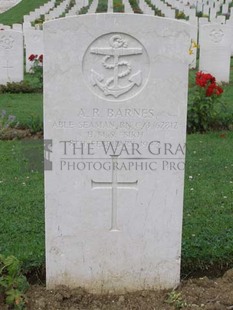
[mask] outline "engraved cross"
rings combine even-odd
[[[13,69],[14,67],[9,65],[9,62],[8,59],[6,65],[1,68],[6,69],[7,73],[7,78],[9,79],[10,78],[9,73],[9,69]]]
[[[137,181],[129,182],[119,182],[117,179],[117,173],[115,169],[114,168],[115,165],[113,164],[117,162],[117,156],[112,156],[112,181],[110,182],[103,182],[91,181],[92,189],[111,189],[112,191],[112,207],[111,222],[111,226],[110,231],[119,231],[117,223],[117,207],[118,203],[117,198],[117,190],[120,189],[129,189],[138,190],[137,186],[138,182],[138,179]]]

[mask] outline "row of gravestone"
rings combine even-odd
[[[192,17],[196,16],[196,14],[200,15],[201,14],[205,16],[209,16],[210,20],[210,21],[215,22],[215,18],[219,15],[224,14],[228,15],[228,14],[232,15],[232,11],[230,3],[233,1],[229,0],[222,0],[218,1],[218,0],[214,1],[202,0],[197,1],[197,0],[186,1],[180,0],[182,1],[176,1],[168,0],[164,2],[167,2],[172,7],[177,9],[182,12],[187,16],[191,16]]]
[[[68,0],[61,1],[59,5],[56,6],[56,0],[51,0],[32,12],[28,15],[24,16],[23,31],[26,50],[26,71],[29,72],[32,64],[28,59],[31,54],[43,54],[43,34],[41,30],[43,24],[43,20],[49,20],[57,18],[63,15],[68,16],[78,14],[83,7],[88,7],[88,2],[85,0],[77,0],[71,3],[74,6],[70,6]],[[230,18],[227,21],[228,26],[233,26],[232,10],[229,6],[229,0],[224,3],[223,0],[215,1],[208,1],[204,0],[194,1],[184,1],[178,0],[174,2],[168,1],[164,2],[160,0],[153,0],[152,4],[163,13],[166,17],[175,18],[175,10],[185,13],[189,18],[189,22],[194,26],[192,32],[192,40],[197,43],[198,31],[197,29],[198,25],[198,20],[195,16],[202,5],[202,9],[206,6],[210,6],[211,9],[214,9],[216,14],[223,10],[223,6],[227,6]],[[138,4],[142,11],[146,14],[153,15],[154,13],[153,8],[149,7],[147,2],[141,0]],[[216,17],[213,13],[210,17],[211,21],[215,23],[226,23],[226,16],[221,15]],[[196,68],[196,49],[193,49],[190,63],[191,68]],[[96,11],[98,4],[98,0],[92,2],[88,10],[88,13],[93,13]],[[128,1],[129,0],[124,0],[125,12],[133,13],[133,11]],[[108,12],[113,12],[113,2],[108,0]],[[21,31],[23,26],[17,24],[13,25],[13,29]],[[199,19],[199,23],[206,23],[208,22],[207,18]],[[225,77],[220,76],[226,83],[229,79],[224,75]],[[0,29],[7,29],[10,27],[2,25]],[[202,65],[200,69],[205,69]],[[232,55],[233,53],[233,47],[232,49]]]
[[[203,0],[194,0],[190,1],[176,0],[177,1],[169,0],[165,1],[159,0],[150,0],[152,1],[139,0],[137,5],[142,13],[150,15],[154,15],[156,9],[156,12],[160,11],[163,16],[170,18],[175,18],[177,13],[183,13],[189,19],[201,14],[205,16],[209,16],[210,22],[215,22],[219,20],[220,15],[223,19],[227,17],[232,17],[232,13],[231,0],[217,0],[213,1]],[[55,0],[50,0],[49,2],[24,17],[24,22],[32,22],[36,20],[40,20],[42,15],[44,20],[46,21],[63,16],[79,15],[81,8],[87,8],[87,13],[95,13],[98,6],[98,0],[92,1],[91,6],[87,0],[78,0],[71,2],[68,0],[64,0],[57,6],[55,6]],[[133,13],[133,10],[129,1],[125,0],[123,2],[125,13]],[[107,12],[113,12],[113,0],[108,0]]]
[[[178,0],[174,1],[170,0],[165,1],[159,0],[152,0],[148,3],[154,7],[151,8],[145,0],[138,1],[138,5],[142,12],[146,14],[154,15],[154,8],[161,11],[161,12],[165,17],[174,18],[176,14],[176,10],[185,14],[189,18],[195,17],[197,13],[201,13],[210,17],[210,21],[215,22],[217,15],[222,14],[232,16],[231,0],[218,0],[214,1],[202,0],[196,0],[188,1]],[[36,20],[40,20],[42,15],[44,20],[49,20],[57,18],[63,15],[68,16],[79,14],[80,10],[84,7],[89,7],[89,2],[86,0],[75,0],[77,1],[63,0],[57,6],[55,0],[50,0],[42,6],[36,9],[32,12],[24,16],[24,23],[33,22]],[[133,11],[128,0],[123,0],[124,8],[125,13],[133,13]],[[89,9],[89,13],[95,13],[98,5],[98,1],[93,1],[91,7]],[[112,1],[108,1],[108,12],[113,12],[113,5]]]
[[[195,69],[196,65],[197,52],[196,43],[199,35],[200,56],[199,69],[213,74],[219,82],[229,82],[230,72],[230,61],[232,52],[233,40],[233,28],[230,23],[226,24],[212,24],[202,18],[199,19],[199,27],[197,27],[198,23],[197,18],[194,18],[190,24],[192,25],[191,29],[192,43],[190,41],[190,67]],[[29,59],[31,54],[38,55],[44,54],[43,30],[38,30],[28,29],[24,31],[24,40],[22,32],[8,29],[10,30],[0,30],[0,64],[1,68],[0,75],[0,84],[5,84],[8,82],[19,82],[23,80],[24,72],[24,45],[26,52],[26,71],[29,73],[32,63]]]

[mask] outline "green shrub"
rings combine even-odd
[[[141,14],[143,13],[140,8],[138,4],[137,0],[129,0],[129,2],[134,12],[134,13]]]
[[[196,13],[196,17],[201,18],[199,17],[203,17],[203,13],[201,11]]]
[[[32,22],[31,23],[32,26],[35,27],[35,25],[40,25],[41,30],[43,28],[43,24],[45,20],[45,16],[43,15],[39,15],[41,16]]]
[[[21,93],[32,93],[37,91],[38,89],[34,87],[27,81],[22,81],[17,83],[15,82],[8,82],[7,85],[0,85],[0,93],[16,93],[14,94]]]
[[[124,6],[121,0],[113,0],[113,4],[114,12],[120,12],[118,13],[124,12]]]
[[[182,293],[174,290],[167,294],[167,300],[166,298],[165,303],[169,304],[174,306],[175,309],[179,309],[186,308],[188,305],[185,300],[183,300]]]
[[[39,116],[31,115],[30,116],[26,124],[26,126],[30,131],[33,134],[43,131],[43,122]]]
[[[183,19],[187,20],[187,17],[184,13],[184,12],[176,10],[175,17],[177,19]]]
[[[107,12],[108,6],[108,1],[106,0],[100,0],[98,3],[97,10],[96,8],[96,13],[102,13]]]
[[[26,277],[22,275],[21,268],[21,264],[17,258],[13,256],[6,257],[0,254],[0,291],[3,295],[6,303],[16,309],[20,310],[25,309],[26,300],[25,293],[29,286]]]

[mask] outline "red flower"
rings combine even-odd
[[[223,93],[223,90],[220,86],[216,85],[216,95],[219,95]]]
[[[206,84],[212,83],[210,84],[215,83],[215,76],[214,78],[211,74],[207,73],[204,73],[200,71],[196,73],[196,85],[200,86],[201,87],[205,87],[208,85]]]
[[[217,95],[217,96],[221,95],[222,92],[223,94],[223,89],[214,82],[215,83],[210,84],[207,89],[206,92],[206,96],[208,96]]]
[[[216,80],[215,77],[208,73],[204,73],[201,71],[200,71],[196,73],[196,85],[201,86],[199,87],[205,88],[206,96],[209,97],[213,95],[215,95],[220,96],[223,91],[223,89],[219,86],[216,84]]]
[[[31,61],[34,61],[36,57],[36,55],[32,54],[27,58]]]
[[[43,63],[43,55],[41,54],[38,59],[39,59],[39,62]]]
[[[216,86],[213,82],[212,84],[210,84],[206,90],[206,96],[210,97],[211,96],[214,94],[214,90]]]

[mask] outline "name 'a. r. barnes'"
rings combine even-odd
[[[111,119],[116,118],[134,118],[136,117],[150,119],[155,117],[155,113],[154,109],[140,108],[117,108],[119,109],[111,108],[104,109],[94,108],[89,110],[82,108],[77,112],[77,116],[80,118],[85,118],[83,119],[90,118],[106,118],[106,117]]]

